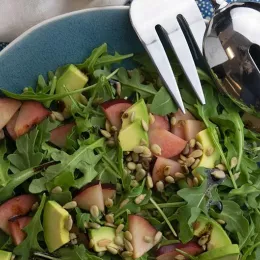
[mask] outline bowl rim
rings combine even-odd
[[[28,29],[12,41],[0,52],[0,57],[4,54],[10,49],[18,42],[31,33],[35,30],[42,27],[51,22],[54,22],[67,17],[73,16],[78,14],[85,13],[93,12],[101,10],[127,10],[131,8],[128,6],[106,6],[104,7],[96,7],[83,9],[74,11],[56,16],[45,20],[35,25]]]

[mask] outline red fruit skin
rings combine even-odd
[[[41,103],[34,101],[25,101],[22,105],[17,119],[16,122],[14,130],[17,136],[18,137],[23,135],[30,131],[30,130],[33,126],[38,124],[43,121],[46,117],[50,115],[50,111],[45,108]]]
[[[116,186],[112,184],[102,184],[101,187],[102,185],[102,190],[104,201],[105,202],[108,198],[113,199],[115,198],[116,194]]]
[[[8,220],[14,217],[18,216],[22,216],[27,214],[30,212],[33,205],[35,203],[39,200],[36,196],[29,194],[26,195],[21,195],[13,198],[3,203],[0,207],[0,229],[2,229],[5,233],[10,234],[10,232],[8,226]]]
[[[184,121],[183,122],[184,132],[185,136],[185,140],[190,141],[188,140],[195,139],[197,135],[200,131],[201,131],[205,129],[205,127],[204,123],[198,120],[186,120]]]
[[[26,217],[21,217],[9,220],[8,223],[8,227],[14,244],[17,246],[21,243],[23,242],[27,235],[26,234],[23,230],[30,222],[32,218],[33,217],[24,216]]]
[[[18,139],[17,138],[17,136],[14,129],[15,127],[16,122],[19,114],[19,111],[17,111],[13,116],[6,126],[6,129],[10,137],[14,140]]]
[[[8,98],[0,98],[0,130],[6,126],[6,125],[11,119],[16,112],[20,107],[22,103],[19,101],[14,99]]]
[[[133,236],[132,243],[134,251],[133,252],[133,258],[135,259],[140,257],[147,252],[154,246],[153,243],[148,243],[143,240],[144,236],[149,236],[153,238],[156,235],[157,231],[147,220],[140,216],[136,215],[129,215],[128,218],[129,230]]]
[[[179,109],[174,115],[175,119],[176,117],[176,122],[174,126],[171,126],[171,132],[179,137],[183,139],[185,139],[185,136],[184,125],[183,121],[188,120],[195,120],[195,119],[192,114],[188,111],[186,109],[186,113],[185,114]]]
[[[102,188],[101,184],[98,182],[99,183],[94,182],[96,183],[91,183],[82,188],[74,198],[73,200],[77,202],[78,207],[85,210],[89,210],[91,206],[95,205],[98,206],[99,210],[103,212],[105,208],[104,206],[104,202]]]
[[[152,175],[153,182],[156,183],[159,181],[163,181],[165,179],[164,170],[166,166],[170,166],[170,175],[173,176],[177,172],[183,172],[183,171],[180,164],[177,162],[173,160],[164,158],[162,157],[158,157],[156,160],[156,161],[153,168]]]
[[[163,246],[157,250],[157,256],[156,260],[170,260],[175,259],[175,256],[182,254],[177,251],[175,251],[176,248],[181,250],[192,256],[196,256],[202,253],[203,251],[203,249],[195,242],[189,242],[186,244],[178,243],[165,246]],[[185,258],[185,260],[187,259],[188,260],[188,258]]]
[[[161,155],[159,156],[166,158],[170,158],[180,154],[186,146],[187,142],[184,140],[175,135],[170,132],[163,129],[156,129],[154,130],[149,132],[149,136],[150,146],[154,144],[160,145],[161,149]]]
[[[155,119],[154,123],[149,125],[149,131],[151,131],[155,129],[164,129],[168,131],[170,130],[170,126],[169,121],[167,117],[168,116],[163,116],[153,115]]]
[[[114,99],[116,100],[111,100],[103,103],[101,106],[107,118],[111,124],[112,125],[117,127],[117,129],[120,129],[122,124],[122,120],[121,119],[122,113],[132,106],[132,103],[127,100],[123,99]]]
[[[60,148],[64,148],[66,144],[67,138],[67,136],[71,133],[73,128],[75,125],[74,121],[73,123],[66,124],[58,127],[52,130],[51,133],[50,139],[49,141],[56,146]]]

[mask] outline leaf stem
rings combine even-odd
[[[52,260],[61,260],[58,258],[53,257],[37,252],[35,252],[34,255],[37,256],[47,259]]]
[[[186,203],[184,202],[176,202],[172,203],[165,203],[157,204],[158,207],[162,209],[163,208],[176,208],[186,205]],[[154,205],[145,205],[141,208],[146,209],[156,209],[158,208]]]
[[[249,248],[248,249],[244,255],[242,256],[241,260],[246,260],[248,256],[252,253],[253,250],[259,246],[260,246],[260,242],[259,242],[255,244]]]
[[[150,200],[151,202],[155,207],[161,215],[167,224],[174,236],[177,237],[177,235],[176,231],[175,231],[167,217],[158,205],[153,199],[151,196]]]

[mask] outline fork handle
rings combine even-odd
[[[228,3],[224,0],[211,0],[211,2],[215,10],[216,11],[223,8],[224,7],[228,5]]]

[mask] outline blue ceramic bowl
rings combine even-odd
[[[23,34],[15,40],[2,51],[0,53],[0,87],[13,92],[19,92],[25,87],[30,86],[34,86],[38,75],[41,74],[45,75],[50,70],[54,70],[59,66],[69,63],[76,63],[80,62],[86,58],[94,48],[106,42],[110,52],[116,51],[122,54],[142,52],[144,51],[131,25],[129,17],[129,7],[112,7],[108,8],[97,8],[78,11],[63,15],[43,22],[35,26]]]

